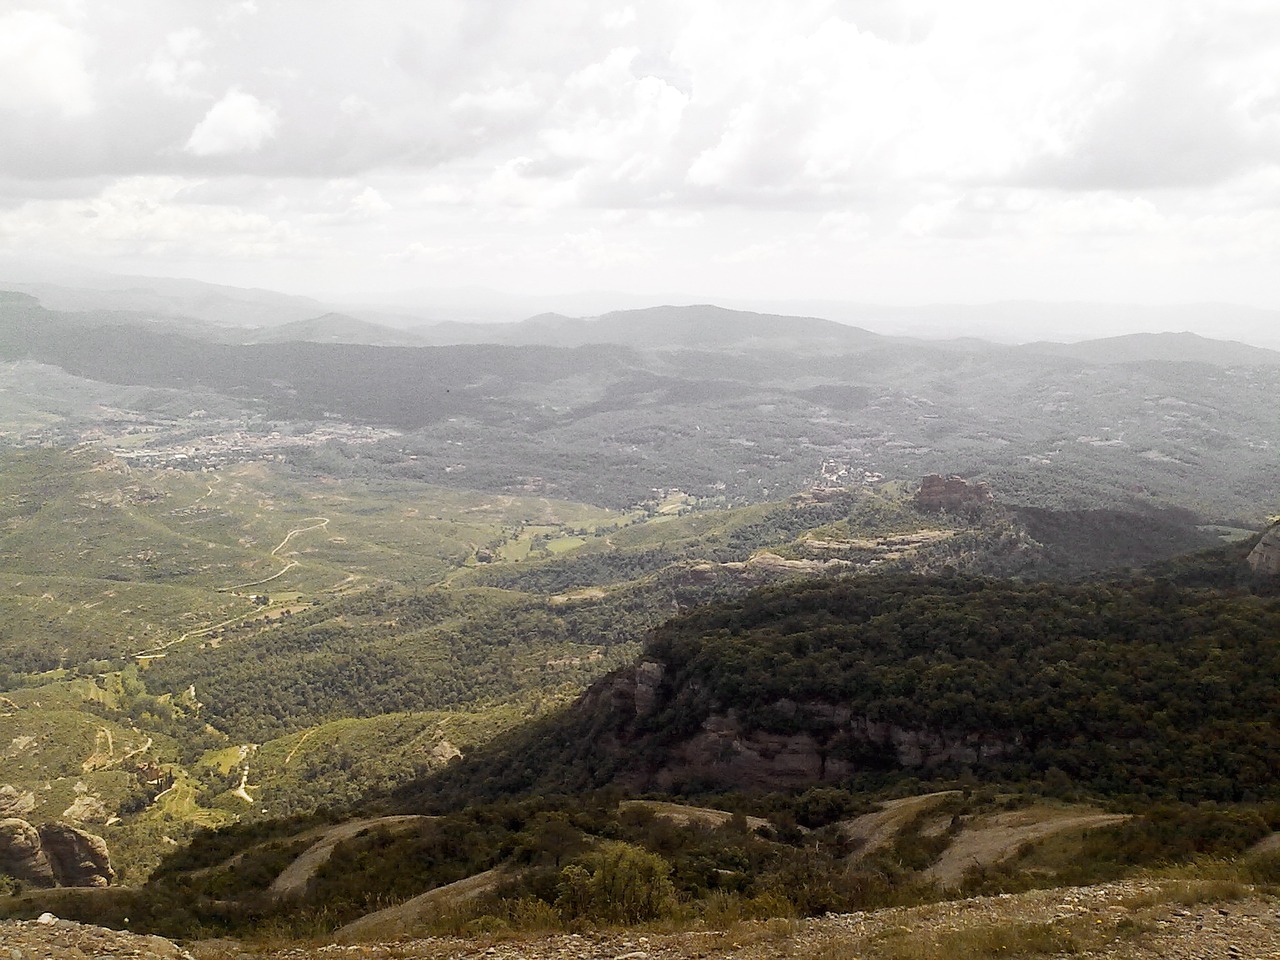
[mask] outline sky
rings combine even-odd
[[[1171,304],[1213,300],[1280,309],[1280,5],[1273,0],[650,0],[365,0],[0,0],[0,254],[122,273],[176,276],[332,297],[471,287],[537,296],[590,289],[732,298],[835,300],[900,304],[1021,299]]]

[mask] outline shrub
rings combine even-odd
[[[670,914],[676,905],[675,889],[670,879],[672,866],[662,857],[622,841],[608,841],[561,870],[557,906],[567,919],[584,918],[613,923],[632,923],[660,918]]]

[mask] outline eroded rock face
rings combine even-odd
[[[742,788],[771,789],[795,787],[842,780],[868,766],[891,764],[910,769],[929,769],[945,763],[970,763],[1015,752],[1021,745],[1017,738],[1005,739],[980,734],[910,729],[853,715],[847,707],[824,703],[784,703],[774,704],[774,713],[793,714],[802,725],[821,731],[786,734],[746,728],[733,711],[708,717],[697,734],[675,747],[655,777],[657,785],[665,790],[689,778]]]
[[[1276,524],[1265,534],[1248,556],[1247,561],[1252,570],[1257,574],[1264,576],[1280,576],[1280,524]]]
[[[895,767],[927,770],[946,764],[968,764],[1015,753],[1023,747],[1020,736],[914,729],[869,719],[838,703],[780,700],[765,710],[780,721],[770,730],[748,724],[734,709],[711,713],[694,733],[667,747],[655,765],[635,765],[620,781],[634,789],[668,789],[693,781],[745,789],[782,789],[840,781],[860,771]],[[629,755],[645,740],[645,723],[675,695],[697,700],[701,694],[697,688],[670,691],[665,665],[645,660],[593,687],[584,699],[590,712],[609,711],[622,720],[621,728],[602,737],[597,747],[606,752]],[[790,727],[797,732],[773,732]]]
[[[638,718],[652,711],[657,702],[661,683],[666,669],[663,664],[651,661],[643,661],[636,666],[634,671],[635,679],[634,694],[635,714]]]
[[[31,791],[21,792],[16,788],[8,784],[0,785],[0,819],[15,818],[21,818],[34,809],[36,805],[35,794]]]
[[[57,885],[76,887],[106,887],[115,879],[106,842],[102,838],[64,823],[57,822],[41,825],[37,830]]]
[[[928,512],[946,511],[951,513],[970,511],[992,503],[994,498],[988,484],[980,481],[972,484],[958,476],[943,477],[939,475],[928,475],[922,481],[921,486],[914,499],[917,509]]]
[[[439,765],[443,765],[463,756],[463,752],[459,749],[447,739],[442,739],[430,749],[430,756],[432,761]]]
[[[107,845],[103,839],[63,823],[51,823],[36,827],[21,818],[0,819],[0,874],[40,887],[67,886],[107,887],[115,876],[110,861]]]
[[[36,828],[26,821],[18,818],[0,819],[0,874],[6,875],[23,882],[42,887],[53,887],[56,882],[51,865],[45,854],[39,833]]]

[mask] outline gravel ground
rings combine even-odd
[[[960,960],[997,957],[1090,958],[1102,960],[1280,960],[1280,899],[1243,887],[1202,882],[1127,881],[1120,883],[973,899],[792,922],[741,923],[728,930],[667,933],[635,930],[480,940],[433,938],[353,945],[317,944],[267,945],[214,940],[189,945],[190,954],[162,938],[136,936],[68,922],[0,922],[0,960],[69,960],[83,958],[119,958],[219,960],[731,960]]]
[[[140,936],[54,918],[47,914],[38,921],[0,921],[0,960],[97,960],[101,958],[135,958],[139,960],[191,960],[191,955],[170,941],[159,937]]]

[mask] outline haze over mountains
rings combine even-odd
[[[670,294],[660,297],[611,292],[542,296],[497,295],[483,290],[421,290],[410,295],[326,303],[315,298],[173,278],[119,276],[89,272],[75,279],[26,279],[32,271],[11,267],[12,280],[0,269],[0,288],[33,294],[51,311],[103,310],[236,327],[268,327],[310,321],[335,313],[420,336],[428,343],[493,342],[543,342],[517,325],[530,318],[554,315],[567,319],[591,318],[635,310],[656,309],[658,304],[714,304],[743,313],[767,316],[817,317],[886,334],[937,340],[974,337],[998,343],[1073,342],[1130,333],[1191,332],[1213,339],[1235,340],[1280,350],[1280,312],[1226,303],[1166,305],[1011,301],[977,304],[878,305],[832,301],[751,301]],[[377,342],[406,335],[351,330],[342,334],[350,342]]]
[[[158,315],[148,310],[49,311],[30,295],[11,291],[0,304],[0,354],[5,360],[48,365],[87,383],[159,389],[150,397],[171,412],[213,407],[268,421],[341,421],[405,434],[353,453],[343,469],[386,469],[406,478],[489,489],[535,490],[620,508],[642,500],[654,486],[746,502],[805,487],[822,478],[959,472],[1000,482],[1010,496],[1032,505],[1045,487],[1059,504],[1123,506],[1141,503],[1175,505],[1218,517],[1258,516],[1273,480],[1277,425],[1271,411],[1280,385],[1280,354],[1264,348],[1183,334],[1138,334],[1072,344],[1000,345],[973,339],[925,340],[887,336],[834,321],[733,311],[712,305],[656,307],[581,319],[546,314],[511,324],[446,324],[403,330],[332,312],[262,327]],[[270,311],[278,296],[222,289],[205,315],[226,318],[228,301]],[[186,288],[173,310],[204,303]],[[292,302],[295,313],[316,309],[310,302]],[[1217,471],[1215,484],[1204,483],[1205,470]]]

